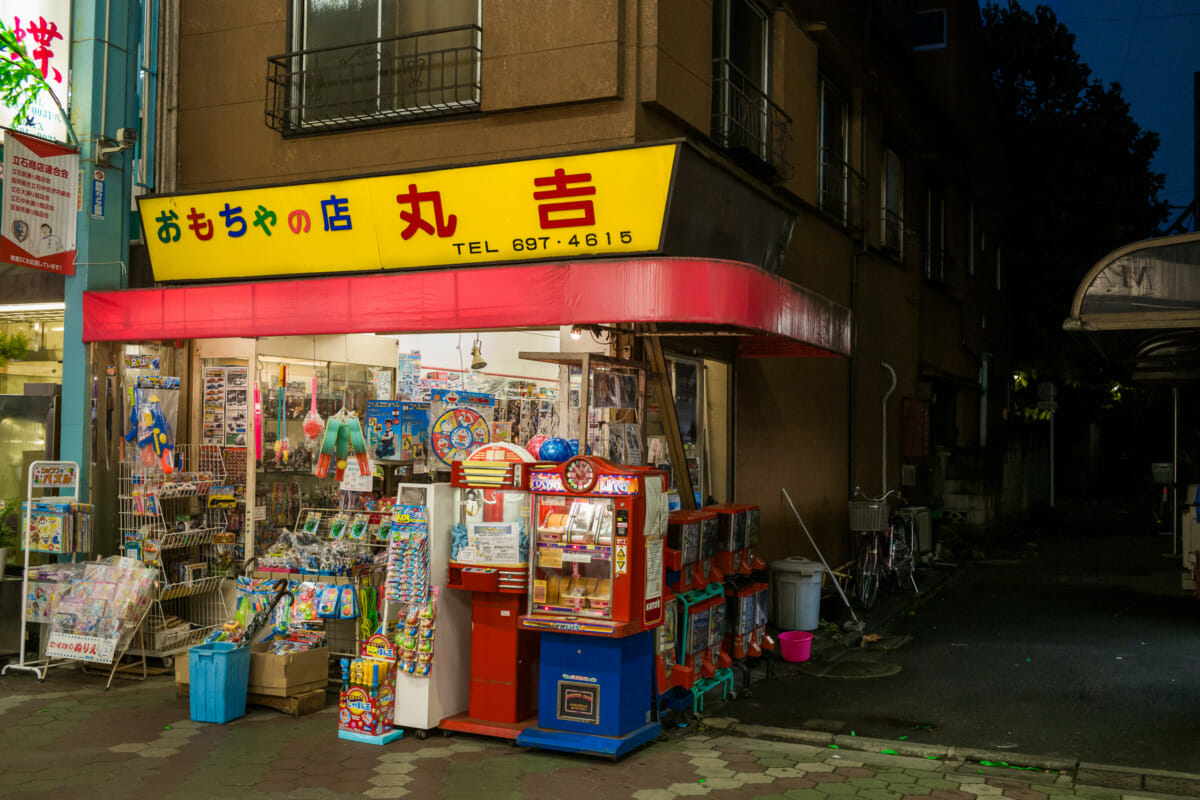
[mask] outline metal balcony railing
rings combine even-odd
[[[717,145],[733,153],[748,154],[767,168],[774,178],[784,179],[791,175],[787,155],[791,139],[791,119],[783,110],[773,103],[756,83],[726,58],[714,59],[713,106],[711,135]]]
[[[946,278],[946,267],[947,255],[945,249],[924,247],[922,251],[923,273],[926,280],[935,283],[944,283]]]
[[[864,228],[866,185],[866,179],[841,159],[832,155],[823,148],[820,153],[818,181],[818,207],[832,217],[851,233],[861,234]]]
[[[882,210],[883,227],[882,232],[882,244],[884,251],[898,258],[902,257],[904,244],[904,222],[902,217],[896,212],[884,206]]]
[[[469,113],[480,109],[481,28],[477,25],[464,25],[369,41],[341,47],[300,50],[268,58],[266,125],[287,135],[372,126],[411,119]]]

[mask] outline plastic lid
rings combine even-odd
[[[771,562],[772,570],[777,571],[802,573],[806,575],[812,575],[819,574],[823,571],[823,567],[820,563],[812,561],[807,558],[796,556]]]

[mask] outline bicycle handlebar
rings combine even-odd
[[[879,497],[872,497],[866,494],[860,486],[856,486],[851,499],[856,499],[860,497],[871,502],[883,502],[893,495],[898,499],[902,501],[905,499],[898,489],[889,490]]]

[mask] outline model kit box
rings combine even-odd
[[[279,655],[270,653],[268,643],[259,643],[252,646],[249,674],[249,693],[278,696],[296,695],[326,686],[328,678],[329,649],[325,647],[304,651]]]

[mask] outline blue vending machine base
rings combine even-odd
[[[609,638],[551,632],[542,632],[540,656],[538,725],[521,732],[516,744],[616,757],[654,739],[661,731],[655,709],[653,631],[622,638]]]
[[[516,739],[517,745],[575,753],[605,756],[618,758],[647,743],[656,739],[662,730],[661,723],[652,722],[622,737],[614,737],[565,732],[533,727],[523,730]]]

